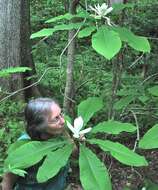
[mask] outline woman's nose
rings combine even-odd
[[[60,123],[63,124],[65,123],[64,117],[62,116],[60,116]]]

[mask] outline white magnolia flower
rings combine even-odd
[[[110,25],[111,25],[110,21],[110,17],[109,19],[106,15],[112,11],[114,9],[111,7],[108,8],[108,5],[105,3],[104,3],[100,6],[99,4],[94,6],[95,7],[89,6],[89,8],[93,11],[94,11],[97,16],[94,17],[97,18],[101,18],[102,17],[106,19],[107,20],[107,24]]]
[[[84,124],[82,117],[81,116],[77,118],[74,120],[74,126],[72,126],[67,120],[66,122],[68,127],[73,133],[73,137],[78,138],[80,138],[81,135],[86,133],[90,132],[92,128],[88,128],[83,130],[81,130],[83,126],[83,122]]]

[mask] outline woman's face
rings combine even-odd
[[[65,122],[62,114],[61,113],[61,108],[56,104],[52,104],[51,109],[51,111],[48,118],[48,126],[47,131],[48,133],[53,135],[57,134],[61,134],[64,130],[64,122]]]

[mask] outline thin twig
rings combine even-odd
[[[137,58],[128,68],[130,68],[134,66],[141,58],[142,60],[142,58],[144,54],[143,52],[142,55]]]
[[[158,75],[158,73],[154,73],[156,74],[153,74],[147,77],[141,84],[142,85],[147,81],[151,79],[153,77],[154,77]]]
[[[135,120],[135,122],[137,130],[137,136],[134,146],[133,151],[135,152],[137,145],[140,139],[139,125],[138,122],[137,117],[134,111],[132,110],[129,111],[132,113]]]
[[[38,79],[39,80],[34,83],[30,85],[25,87],[13,92],[9,95],[5,97],[0,100],[0,103],[13,96],[18,93],[27,89],[34,86],[38,85],[45,75],[49,70],[54,69],[53,67],[50,67],[46,69],[45,70],[41,76],[41,77]],[[55,69],[59,69],[57,66]]]

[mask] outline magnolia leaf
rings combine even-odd
[[[146,37],[138,36],[136,35],[126,28],[120,27],[113,27],[114,31],[118,32],[119,36],[120,36],[121,40],[127,42],[129,46],[138,51],[145,52],[143,53],[147,52],[150,53],[150,45]]]
[[[119,51],[121,47],[122,44],[119,35],[115,31],[111,30],[104,26],[105,27],[100,27],[96,33],[92,35],[92,46],[98,53],[102,55],[109,60],[115,56]]]
[[[110,134],[114,134],[114,135],[118,134],[122,132],[134,132],[136,129],[137,128],[133,125],[129,123],[123,123],[116,121],[107,121],[105,122],[99,123],[97,126],[93,127],[92,131],[91,129],[91,133],[96,133],[100,132],[100,133],[102,132]]]
[[[151,149],[158,148],[158,124],[154,125],[151,129],[149,129],[140,141],[139,143],[139,147],[145,149]]]
[[[70,20],[74,18],[91,18],[87,12],[85,11],[81,11],[83,12],[79,12],[78,14],[73,15],[69,13],[65,13],[67,14],[57,16],[46,21],[45,23],[50,23],[60,21],[65,19],[66,20]]]
[[[77,23],[72,23],[68,24],[56,25],[54,28],[55,31],[68,30],[77,29],[83,26],[85,24],[81,22]]]
[[[45,23],[50,23],[58,21],[65,19],[67,20],[71,20],[73,17],[73,15],[69,13],[65,13],[67,14],[57,16],[46,21]]]
[[[94,26],[91,26],[87,27],[81,30],[80,31],[78,34],[78,38],[82,38],[90,36],[92,32],[96,30],[96,27]]]
[[[16,150],[16,149],[25,144],[29,142],[30,142],[29,138],[28,140],[19,140],[14,143],[10,145],[7,151],[7,154],[12,154],[10,153]]]
[[[47,37],[52,35],[55,30],[53,29],[55,28],[45,28],[41,30],[32,34],[30,38],[32,39],[40,37]]]
[[[63,146],[65,144],[69,142],[67,140],[63,141],[55,139],[54,140],[45,142],[36,141],[32,141],[22,145],[14,151],[9,154],[5,161],[5,166],[6,168],[9,166],[13,168],[23,169],[31,166],[37,163],[46,155],[51,151],[58,148]]]
[[[31,68],[27,67],[9,67],[11,68],[3,69],[0,71],[0,77],[5,77],[12,74],[24,72],[32,70]]]
[[[90,139],[92,140],[87,140],[89,143],[98,145],[103,151],[107,152],[107,151],[116,159],[122,163],[127,165],[134,166],[147,166],[148,164],[146,160],[143,156],[141,156],[129,149],[123,145],[117,142],[113,142],[108,140]]]
[[[84,190],[101,190],[105,189],[108,190],[112,190],[111,184],[109,176],[108,171],[105,166],[90,149],[81,144],[80,145],[80,153],[79,157],[80,175],[80,179]]]
[[[73,145],[71,144],[69,144],[55,151],[49,153],[44,161],[42,165],[39,169],[37,175],[37,179],[39,183],[40,183],[44,182],[53,177],[58,173],[60,169],[66,165],[71,154],[73,149]]]
[[[115,110],[119,110],[124,108],[130,104],[135,98],[135,96],[126,96],[128,97],[123,97],[118,101],[114,104],[114,108]]]
[[[54,32],[58,31],[67,30],[77,29],[83,26],[85,24],[81,23],[72,23],[68,24],[57,25],[53,28],[46,28],[41,30],[37,32],[32,34],[30,38],[33,39],[39,37],[47,37],[51,36]]]
[[[154,96],[158,96],[158,86],[153,86],[155,87],[148,88],[149,93]]]
[[[102,109],[103,105],[102,99],[97,97],[90,97],[86,100],[81,102],[78,106],[78,116],[81,116],[83,118],[84,122],[84,127],[87,123],[96,112]]]

